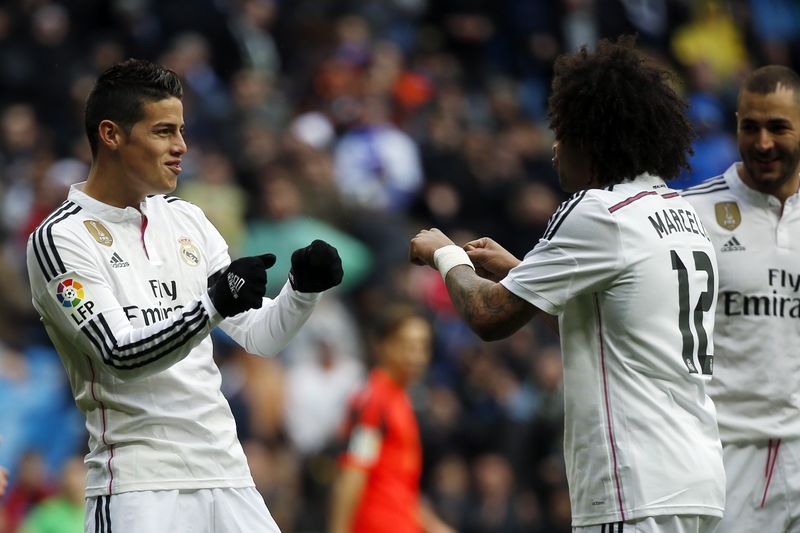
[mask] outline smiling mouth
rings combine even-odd
[[[166,165],[172,172],[176,174],[176,175],[181,173],[182,172],[182,168],[179,163],[168,163],[170,164],[166,164]]]

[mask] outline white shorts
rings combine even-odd
[[[711,533],[715,532],[720,519],[714,516],[664,515],[607,524],[576,527],[572,528],[573,533]]]
[[[800,440],[785,440],[775,439],[762,444],[740,445],[727,445],[722,448],[727,481],[725,514],[719,528],[720,533],[756,532],[763,533],[773,533],[800,532]]]
[[[87,498],[84,529],[85,533],[279,533],[279,529],[269,512],[260,493],[254,487],[187,490],[137,491],[111,495]]]

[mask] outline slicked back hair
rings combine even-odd
[[[690,169],[687,155],[692,153],[691,143],[695,135],[686,115],[686,105],[668,83],[671,74],[647,59],[635,49],[635,36],[621,36],[616,41],[600,40],[595,52],[589,52],[585,46],[575,53],[562,55],[555,61],[549,108],[550,125],[558,139],[563,139],[584,150],[591,158],[592,167],[601,185],[618,183],[646,172],[657,175],[666,180],[679,176],[681,169]]]
[[[145,60],[129,59],[109,68],[98,78],[86,102],[84,119],[85,127],[93,157],[97,154],[99,139],[98,128],[101,121],[110,120],[119,125],[126,134],[130,132],[134,124],[143,118],[144,114],[143,108],[144,104],[172,97],[182,99],[183,93],[182,85],[176,73],[164,67]]]
[[[795,99],[800,106],[800,76],[794,71],[787,67],[779,65],[769,65],[755,70],[748,75],[742,84],[741,92],[747,91],[753,93],[765,95],[776,91],[779,85],[794,91]]]

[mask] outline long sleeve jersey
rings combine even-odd
[[[199,208],[174,196],[149,195],[137,209],[112,207],[86,195],[81,184],[73,186],[66,201],[31,234],[27,247],[27,259],[34,304],[66,369],[76,404],[85,416],[89,439],[87,497],[131,491],[253,486],[229,406],[220,389],[221,377],[213,358],[210,332],[217,324],[247,351],[264,356],[274,355],[285,346],[310,315],[320,295],[295,292],[287,283],[275,300],[265,298],[263,307],[225,319],[216,312],[207,292],[209,278],[230,265],[226,242]]]

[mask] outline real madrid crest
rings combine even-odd
[[[716,219],[720,226],[728,230],[732,230],[739,226],[741,222],[741,214],[737,202],[721,202],[715,204],[715,211]]]
[[[83,223],[90,235],[100,244],[110,247],[113,243],[113,238],[107,228],[97,220],[90,219],[83,222]]]
[[[190,238],[186,237],[182,237],[178,239],[180,246],[179,253],[184,262],[191,266],[198,266],[200,262],[200,253],[197,247],[192,242]]]

